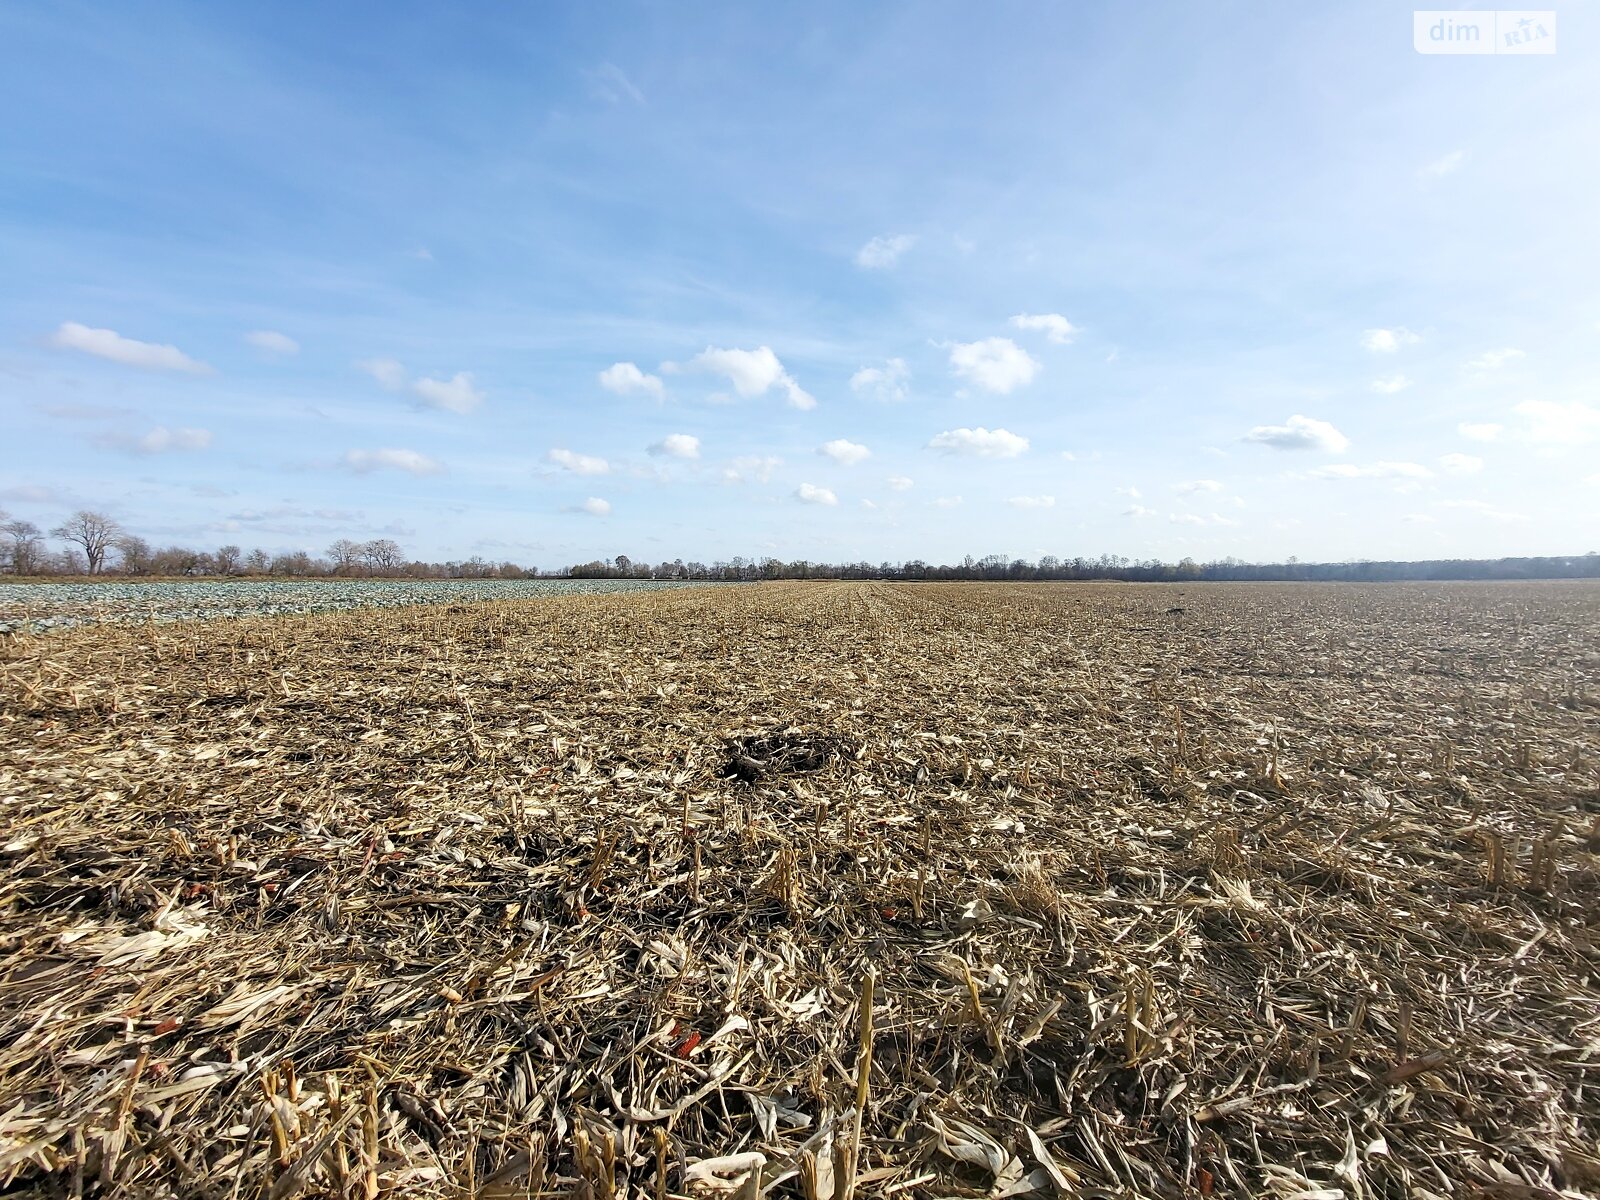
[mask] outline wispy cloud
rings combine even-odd
[[[424,402],[433,407],[460,414],[470,413],[480,405],[484,398],[484,393],[473,386],[473,374],[466,372],[459,372],[447,380],[428,378],[418,379],[412,386],[414,391]]]
[[[574,474],[586,476],[604,475],[610,472],[611,468],[609,463],[605,458],[577,453],[565,448],[553,448],[546,453],[548,461]]]
[[[794,493],[796,498],[804,503],[826,506],[835,506],[838,502],[835,493],[828,488],[802,482]]]
[[[371,376],[384,388],[391,391],[408,391],[420,399],[427,406],[464,415],[476,409],[485,400],[485,394],[474,385],[474,375],[469,372],[458,372],[449,379],[421,378],[410,382],[408,373],[400,362],[386,358],[357,360],[356,367]]]
[[[906,400],[909,392],[910,369],[903,358],[889,358],[882,367],[864,367],[855,372],[849,381],[852,391],[859,396],[882,402],[897,402]]]
[[[406,386],[407,374],[402,364],[395,360],[384,358],[357,360],[356,367],[369,375],[385,388],[392,390],[398,390]]]
[[[1448,453],[1441,456],[1439,460],[1440,464],[1445,471],[1451,474],[1459,475],[1476,473],[1482,470],[1485,461],[1480,457],[1461,453]]]
[[[352,449],[344,455],[343,464],[357,473],[366,473],[378,470],[394,470],[418,476],[440,474],[444,466],[435,460],[417,451],[400,448],[382,448],[378,449]]]
[[[1461,167],[1466,157],[1465,151],[1459,149],[1447,153],[1423,165],[1418,171],[1419,176],[1426,179],[1437,179],[1453,173]]]
[[[1054,495],[1038,495],[1034,496],[1021,495],[1008,498],[1005,503],[1015,508],[1022,509],[1041,509],[1054,508],[1056,501]]]
[[[1498,523],[1513,523],[1525,521],[1529,519],[1525,514],[1502,509],[1485,501],[1475,500],[1447,500],[1438,502],[1438,508],[1471,513]]]
[[[586,73],[591,93],[598,98],[612,104],[631,103],[637,105],[645,105],[646,99],[644,94],[621,68],[610,62],[606,62]]]
[[[782,464],[782,459],[775,456],[742,456],[734,459],[723,469],[722,478],[727,483],[743,483],[752,482],[765,484],[770,481],[772,475]]]
[[[198,428],[176,428],[157,427],[141,435],[114,433],[98,435],[91,440],[100,447],[141,455],[152,455],[174,452],[203,450],[209,447],[213,439],[211,431]]]
[[[915,484],[911,478],[901,475],[887,477],[886,483],[892,490],[901,491],[909,490]]]
[[[1382,394],[1396,394],[1412,386],[1412,382],[1405,374],[1398,373],[1374,379],[1370,386],[1373,391]]]
[[[1346,463],[1334,464],[1314,469],[1309,473],[1311,477],[1322,479],[1354,479],[1369,478],[1382,479],[1395,478],[1415,480],[1425,480],[1433,478],[1434,474],[1429,468],[1417,463],[1400,461],[1382,461],[1364,466]]]
[[[267,330],[258,330],[246,334],[245,339],[248,344],[269,354],[280,356],[290,356],[298,354],[300,350],[300,344],[292,338],[280,332]]]
[[[1505,430],[1505,426],[1498,423],[1462,423],[1457,426],[1457,430],[1460,436],[1468,440],[1483,442],[1492,442],[1498,440]]]
[[[855,260],[858,266],[871,270],[879,270],[893,267],[903,255],[915,245],[917,239],[914,235],[898,234],[872,238],[858,250]]]
[[[1511,362],[1525,357],[1525,351],[1514,347],[1506,347],[1487,351],[1467,361],[1464,365],[1468,370],[1485,371],[1498,370]]]
[[[1531,442],[1566,446],[1583,445],[1600,438],[1600,409],[1580,401],[1566,403],[1538,400],[1528,400],[1515,405],[1512,411],[1526,420],[1521,435]]]
[[[1215,493],[1223,491],[1223,483],[1212,479],[1199,479],[1190,481],[1179,482],[1172,485],[1172,490],[1182,493]]]
[[[1361,346],[1369,352],[1387,354],[1395,353],[1405,346],[1420,342],[1420,336],[1403,327],[1379,328],[1365,330],[1361,339]]]
[[[191,357],[172,345],[146,342],[125,337],[110,329],[94,328],[74,322],[64,322],[51,337],[51,344],[59,348],[73,350],[116,363],[148,370],[168,371],[201,375],[211,374],[215,371],[207,364]]]

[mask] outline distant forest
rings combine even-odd
[[[1375,582],[1441,580],[1500,580],[1600,578],[1600,551],[1579,556],[1507,558],[1490,560],[1356,561],[1337,563],[1303,563],[1293,558],[1281,563],[1255,564],[1230,558],[1205,563],[1186,558],[1176,563],[1103,555],[1096,558],[1044,556],[1037,561],[993,555],[978,559],[968,556],[958,564],[932,564],[922,561],[837,564],[740,558],[708,564],[678,560],[653,565],[633,562],[625,556],[573,566],[561,574],[577,578],[666,578],[731,581],[806,579],[1025,581],[1113,580],[1135,582],[1232,581]]]
[[[154,547],[104,513],[81,509],[48,532],[0,512],[0,570],[17,577],[90,575],[127,578],[206,577],[347,578],[624,578],[730,582],[789,579],[1029,581],[1114,580],[1135,582],[1262,581],[1352,582],[1600,578],[1600,551],[1577,556],[1323,563],[1247,563],[1232,557],[1203,563],[1187,558],[1175,563],[1104,555],[1095,558],[1044,556],[1037,561],[994,555],[937,565],[925,561],[829,563],[735,556],[729,561],[636,561],[623,555],[550,571],[477,557],[441,562],[410,560],[397,542],[386,538],[363,542],[339,538],[319,557],[302,550],[272,553],[226,545],[209,550],[180,546]]]

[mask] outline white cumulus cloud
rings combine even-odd
[[[354,449],[347,452],[343,460],[346,466],[360,474],[382,469],[398,470],[418,476],[437,474],[444,468],[437,461],[417,451],[399,448],[383,448],[379,449]]]
[[[1010,506],[1021,509],[1037,509],[1054,508],[1056,501],[1053,495],[1044,495],[1032,496],[1020,495],[1007,498],[1006,503]]]
[[[857,465],[870,456],[871,452],[867,446],[844,439],[834,439],[820,446],[817,452],[839,464],[847,466]]]
[[[1457,429],[1460,436],[1468,440],[1483,442],[1492,442],[1498,440],[1505,428],[1502,424],[1492,423],[1463,423],[1458,425]]]
[[[1320,450],[1335,453],[1343,452],[1349,445],[1349,439],[1328,422],[1297,414],[1292,416],[1282,425],[1262,425],[1254,427],[1245,435],[1243,440],[1282,450]]]
[[[961,506],[963,502],[963,498],[959,495],[953,496],[944,496],[938,497],[932,502],[934,506],[943,509],[948,509]]]
[[[902,491],[910,489],[913,485],[913,479],[902,475],[890,476],[886,481],[887,485],[892,489],[898,491]]]
[[[1156,510],[1141,505],[1135,504],[1122,512],[1122,516],[1137,519],[1142,519],[1159,515]]]
[[[245,339],[247,343],[267,353],[283,356],[290,356],[300,353],[300,344],[292,338],[280,332],[267,330],[258,330],[246,334]]]
[[[1010,319],[1011,326],[1025,331],[1046,333],[1049,341],[1059,344],[1069,343],[1079,331],[1066,317],[1057,313],[1047,314],[1017,314]]]
[[[172,345],[146,342],[124,337],[110,329],[93,328],[74,322],[64,322],[51,337],[51,344],[59,348],[70,349],[124,365],[145,369],[173,371],[194,374],[210,374],[214,371],[209,365],[191,357]]]
[[[1361,344],[1366,350],[1376,353],[1396,353],[1402,346],[1414,344],[1420,341],[1420,336],[1403,327],[1369,329],[1363,332]]]
[[[917,239],[914,235],[898,234],[872,238],[858,250],[855,260],[857,265],[865,269],[886,269],[894,266],[903,254],[915,245]]]
[[[699,459],[700,453],[700,438],[688,434],[674,433],[649,446],[647,451],[652,455],[669,457],[687,460]]]
[[[788,404],[797,409],[808,410],[814,407],[816,402],[785,369],[770,347],[762,346],[754,350],[708,347],[687,363],[686,368],[722,376],[729,381],[737,395],[746,399],[760,396],[775,387],[784,393]]]
[[[1029,449],[1029,439],[1000,428],[991,431],[983,427],[971,428],[964,427],[939,433],[929,443],[929,447],[945,453],[992,459],[1017,457]]]
[[[984,390],[1005,395],[1031,382],[1040,370],[1040,363],[1009,338],[991,337],[968,343],[957,343],[951,347],[949,361],[956,374]]]
[[[612,510],[612,506],[609,501],[598,497],[588,497],[577,507],[577,511],[591,516],[600,517],[610,516]]]
[[[552,448],[547,455],[547,460],[577,475],[590,476],[608,474],[611,468],[607,460],[601,457],[580,454],[564,448]]]
[[[643,372],[634,362],[618,362],[598,373],[598,380],[602,387],[618,395],[643,394],[659,399],[664,395],[664,383],[658,376]]]
[[[1381,394],[1396,394],[1412,385],[1412,381],[1405,374],[1397,373],[1392,375],[1374,379],[1371,384],[1371,389]]]
[[[802,502],[827,506],[833,506],[837,504],[837,496],[829,489],[802,482],[796,490],[795,497]]]
[[[853,374],[849,382],[852,390],[859,396],[883,402],[898,402],[907,399],[909,392],[910,369],[903,358],[889,358],[883,367],[864,367]]]

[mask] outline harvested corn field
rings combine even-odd
[[[0,1048],[0,1184],[41,1194],[224,1197],[525,1195],[1531,1197],[1600,1195],[1600,588],[1582,585],[1277,586],[941,585],[797,583],[77,631],[1,645],[0,790],[4,826]]]

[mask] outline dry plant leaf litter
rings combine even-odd
[[[678,1196],[1513,1197],[1600,1196],[1600,588],[1581,584],[1362,586],[783,583],[20,634],[0,641],[0,1185],[16,1193],[135,1197]]]

